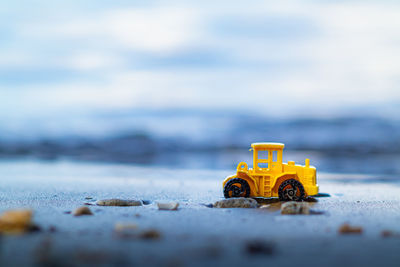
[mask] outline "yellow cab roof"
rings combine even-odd
[[[259,143],[253,143],[252,142],[251,147],[256,150],[267,149],[282,149],[284,148],[284,144],[282,143],[263,142],[257,142]]]

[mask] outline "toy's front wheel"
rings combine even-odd
[[[248,183],[248,182],[243,179],[238,178],[234,178],[234,179],[229,180],[224,187],[224,197],[226,198],[239,197],[249,197],[250,193],[250,187]]]
[[[279,199],[282,201],[300,201],[304,200],[305,196],[305,191],[303,185],[298,181],[294,179],[289,179],[281,183],[278,190]]]

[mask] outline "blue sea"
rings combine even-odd
[[[306,157],[311,159],[311,164],[317,167],[318,171],[341,173],[386,174],[400,175],[400,124],[397,118],[362,116],[353,116],[329,118],[276,118],[249,113],[230,111],[216,111],[192,109],[170,109],[148,110],[135,110],[113,111],[90,113],[69,113],[64,116],[58,114],[26,119],[3,120],[0,127],[0,157],[4,159],[53,161],[62,160],[107,163],[117,163],[176,168],[221,169],[234,169],[241,160],[251,163],[252,154],[249,150],[251,143],[265,141],[285,143],[284,161],[293,160],[302,165]]]

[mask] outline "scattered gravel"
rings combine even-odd
[[[338,229],[338,233],[341,234],[362,234],[363,230],[363,228],[359,226],[352,226],[346,223],[345,223]]]
[[[388,230],[384,230],[381,232],[381,236],[384,238],[388,238],[391,237],[400,238],[400,233],[394,231]]]
[[[381,232],[381,236],[385,238],[392,237],[396,235],[393,231],[388,230],[384,230]]]
[[[76,216],[89,215],[93,215],[92,211],[87,207],[83,206],[78,208],[74,211],[73,215]]]
[[[132,223],[117,223],[115,226],[114,230],[116,235],[121,238],[135,238],[137,234],[137,225]]]
[[[265,255],[273,255],[275,252],[275,246],[273,243],[269,243],[262,240],[254,240],[252,241],[248,241],[245,247],[246,253],[254,255],[254,254]]]
[[[144,203],[140,200],[132,200],[114,199],[103,199],[105,200],[100,200],[96,202],[97,205],[102,206],[142,206],[143,204]]]
[[[158,230],[152,229],[142,231],[138,231],[138,227],[136,224],[128,223],[117,223],[114,230],[117,236],[121,238],[134,239],[143,239],[152,240],[159,239],[161,238],[161,234]]]
[[[256,208],[259,206],[258,205],[257,201],[251,198],[228,198],[230,199],[226,199],[219,201],[215,202],[213,206],[215,208]]]
[[[139,234],[139,238],[144,239],[152,240],[156,240],[161,238],[161,234],[158,230],[152,229],[144,231]]]
[[[19,234],[36,231],[40,230],[40,228],[32,222],[33,211],[29,210],[12,210],[6,211],[0,216],[0,234]]]
[[[281,207],[281,214],[293,215],[300,214],[305,215],[309,215],[310,213],[309,204],[305,202],[298,202],[290,201],[292,202],[287,202],[282,204]]]

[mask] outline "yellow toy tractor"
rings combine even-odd
[[[300,165],[296,165],[294,161],[288,161],[288,163],[282,163],[282,156],[284,144],[280,143],[251,143],[253,154],[253,168],[248,168],[247,163],[241,161],[238,165],[236,174],[228,177],[223,182],[224,198],[239,197],[278,197],[282,201],[303,201],[307,196],[318,195],[318,186],[316,182],[316,168],[310,165],[310,159],[305,159],[305,166]]]

